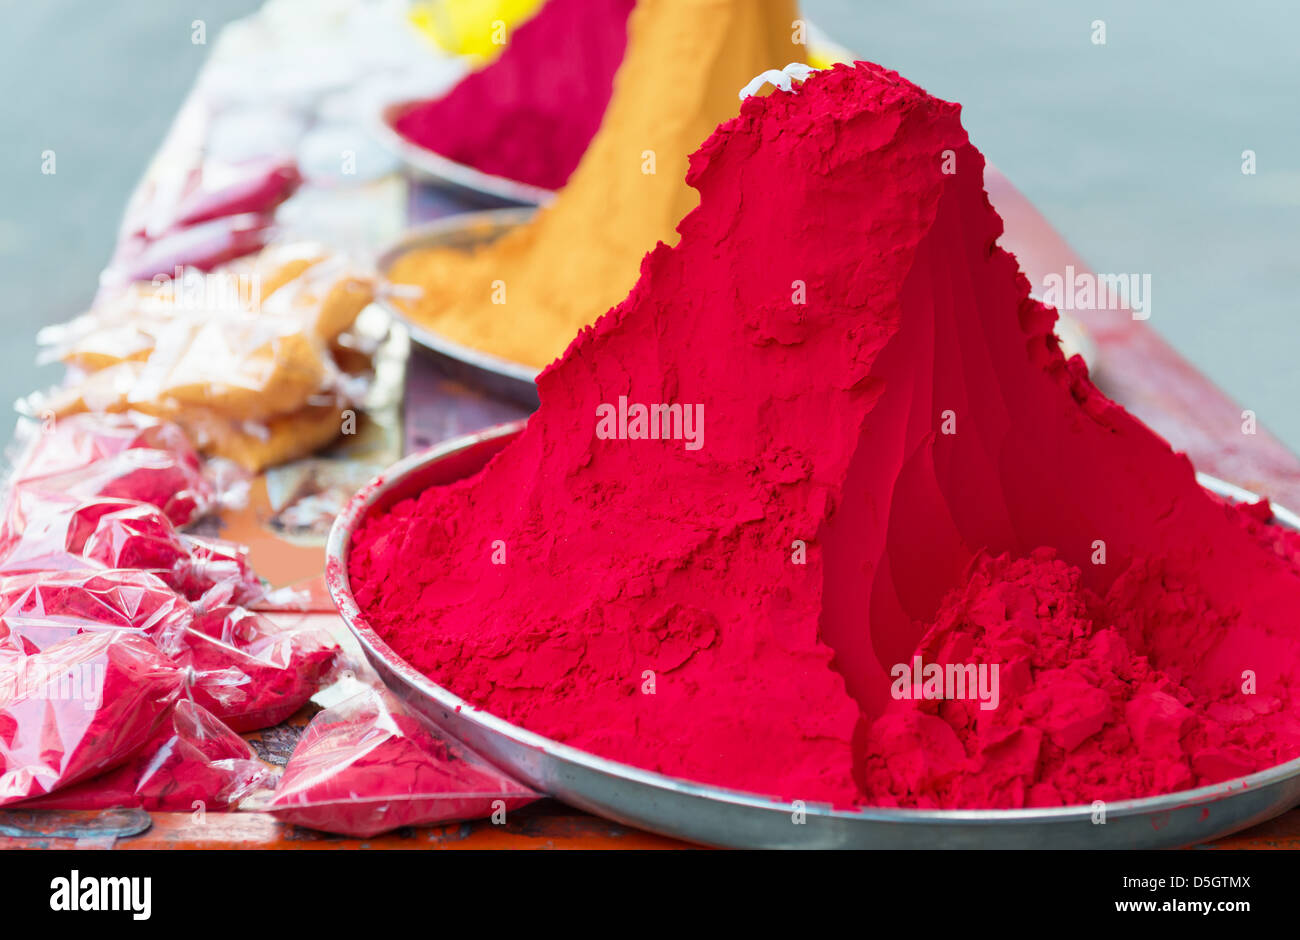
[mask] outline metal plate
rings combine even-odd
[[[396,129],[396,123],[402,116],[429,99],[396,101],[383,107],[371,123],[372,132],[381,145],[400,160],[412,176],[423,181],[454,190],[479,201],[502,201],[533,206],[547,204],[555,198],[555,191],[484,172],[450,159],[406,139]]]
[[[1058,848],[1062,849],[1167,848],[1209,841],[1277,816],[1300,803],[1300,758],[1245,777],[1202,788],[1154,797],[1106,803],[1103,824],[1095,823],[1093,806],[1014,810],[930,810],[871,808],[849,811],[810,804],[803,809],[803,823],[795,824],[796,807],[763,796],[694,783],[608,760],[520,728],[466,702],[408,665],[363,621],[348,583],[347,554],[353,531],[365,515],[432,486],[446,484],[477,472],[523,430],[521,421],[449,441],[429,451],[405,458],[364,488],[337,519],[327,544],[327,583],[341,615],[386,683],[414,708],[519,779],[578,808],[660,834],[718,846],[777,848]],[[1257,499],[1254,494],[1201,474],[1197,479],[1211,491],[1236,499]],[[1300,518],[1275,507],[1280,522],[1300,529]]]
[[[381,292],[379,302],[407,327],[413,341],[426,350],[435,360],[440,370],[466,384],[533,410],[539,403],[535,381],[540,369],[503,359],[448,339],[410,317],[388,292]],[[489,243],[511,229],[528,222],[536,211],[532,208],[490,210],[456,215],[410,229],[395,243],[384,250],[377,259],[378,272],[385,280],[397,258],[413,249],[436,248],[464,251]]]

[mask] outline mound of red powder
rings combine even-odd
[[[414,107],[396,121],[396,131],[414,143],[482,171],[548,189],[560,189],[576,167],[601,122],[612,91],[613,76],[621,63],[627,39],[626,23],[635,0],[549,0],[535,16],[518,27],[498,60],[464,78],[445,96]]]
[[[1287,550],[1197,485],[1189,461],[1094,387],[1081,360],[1064,360],[1052,331],[1055,313],[1032,299],[1014,258],[996,245],[1003,226],[983,191],[983,159],[961,127],[958,110],[881,67],[861,63],[815,74],[795,90],[751,99],[693,155],[688,181],[701,192],[701,205],[681,222],[677,247],[657,246],[628,298],[584,332],[538,380],[541,404],[524,433],[472,479],[427,491],[367,521],[355,535],[349,572],[364,615],[399,653],[443,685],[503,718],[600,755],[698,781],[834,805],[1019,806],[1137,797],[1231,778],[1300,755],[1292,681],[1300,674],[1300,577]],[[893,674],[916,657],[999,669],[998,704],[898,697]],[[699,419],[650,436],[632,408],[679,405]],[[630,419],[613,428],[601,418],[626,407]]]

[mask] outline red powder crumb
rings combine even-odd
[[[978,557],[965,584],[945,600],[914,654],[926,665],[999,664],[993,708],[982,708],[978,699],[894,698],[869,728],[865,784],[874,804],[933,808],[1053,806],[1071,802],[1066,796],[1085,792],[1100,800],[1119,800],[1136,793],[1160,793],[1214,783],[1263,769],[1300,752],[1300,720],[1274,695],[1242,695],[1242,683],[1208,687],[1196,675],[1195,650],[1165,650],[1155,663],[1146,654],[1145,630],[1169,611],[1131,606],[1130,581],[1102,599],[1081,586],[1081,572],[1043,550],[1028,559]],[[1193,634],[1205,625],[1190,620],[1180,625],[1183,634]]]
[[[1034,300],[1014,258],[996,245],[1003,227],[983,188],[984,161],[960,125],[960,111],[881,67],[859,63],[816,73],[794,90],[751,99],[692,156],[688,178],[701,202],[679,225],[679,244],[654,248],[628,298],[583,332],[537,380],[541,404],[521,435],[472,478],[428,490],[364,521],[353,539],[349,575],[365,617],[396,651],[439,683],[505,720],[606,757],[709,784],[834,805],[1027,806],[1147,796],[1232,777],[1300,754],[1295,683],[1300,674],[1300,576],[1290,557],[1198,485],[1188,459],[1092,386],[1081,359],[1064,360],[1053,332],[1055,312]],[[960,700],[915,703],[892,697],[892,676],[916,651],[999,668],[1001,703],[987,711]],[[697,420],[652,438],[630,421],[622,434],[597,433],[599,415],[621,406],[674,405]]]
[[[414,107],[396,122],[398,132],[414,143],[481,171],[548,189],[560,189],[576,167],[601,122],[612,91],[613,76],[621,62],[626,42],[626,23],[634,0],[549,0],[535,16],[517,28],[499,59],[462,80],[446,96]]]
[[[394,828],[482,818],[501,808],[508,811],[535,800],[537,796],[410,713],[385,690],[369,689],[314,717],[290,759],[268,810],[283,821],[345,835],[368,837]]]
[[[1238,522],[1262,545],[1269,548],[1280,557],[1287,560],[1294,566],[1300,567],[1300,532],[1275,523],[1274,511],[1268,499],[1264,499],[1254,503],[1229,506],[1227,511]]]

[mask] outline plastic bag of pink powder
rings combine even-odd
[[[270,157],[232,163],[209,160],[189,168],[182,177],[171,177],[164,183],[149,181],[141,188],[128,207],[120,232],[122,238],[154,239],[171,231],[218,218],[246,213],[270,213],[300,185],[301,177],[295,161],[286,157]]]
[[[135,413],[116,414],[79,414],[66,417],[39,429],[29,428],[27,433],[32,439],[16,470],[15,480],[29,480],[84,468],[100,460],[113,457],[128,449],[160,450],[175,454],[197,470],[198,457],[187,437],[178,425]]]
[[[290,159],[276,158],[272,160],[259,160],[225,167],[229,180],[217,187],[206,184],[200,176],[194,189],[186,193],[174,208],[168,229],[180,229],[219,218],[246,213],[270,213],[301,184],[301,176],[295,162]],[[158,229],[159,213],[151,222],[151,228]]]
[[[0,532],[0,573],[97,567],[148,570],[193,602],[209,597],[208,606],[214,603],[252,604],[267,597],[267,589],[248,564],[246,548],[231,543],[179,533],[164,513],[148,503],[104,498],[79,503],[61,497],[19,493],[16,497],[28,522],[15,540]]]
[[[185,556],[174,568],[167,581],[202,610],[226,605],[247,606],[268,601],[272,593],[251,568],[246,547],[229,541],[181,534],[180,540],[185,549]]]
[[[190,225],[172,228],[154,238],[134,234],[120,239],[113,257],[101,275],[101,283],[109,287],[118,287],[138,281],[149,281],[158,275],[171,275],[178,266],[206,271],[262,249],[271,241],[275,233],[273,215],[268,212],[243,212],[233,215],[223,215]]]
[[[91,810],[124,807],[164,812],[188,812],[200,806],[206,810],[218,811],[232,808],[251,793],[274,786],[276,773],[258,759],[245,741],[206,710],[184,699],[174,706],[169,719],[161,724],[155,734],[137,753],[115,769],[74,786],[20,804],[23,809]]]
[[[79,633],[123,630],[151,639],[183,630],[194,619],[190,605],[154,575],[144,571],[120,570],[74,570],[53,572],[34,572],[0,578],[0,644],[30,653],[40,651]]]
[[[363,838],[401,827],[476,819],[522,806],[538,798],[538,793],[510,778],[406,708],[388,690],[371,687],[316,715],[295,749],[266,810],[282,821],[329,832]]]
[[[22,493],[87,500],[97,497],[112,497],[148,503],[163,511],[175,525],[184,525],[212,510],[218,501],[214,486],[203,474],[198,456],[183,432],[174,425],[132,413],[111,415],[85,414],[67,417],[37,432],[26,454],[19,458],[13,477],[13,493],[5,527],[10,534],[21,534],[27,520],[19,504],[17,516],[12,507]]]
[[[129,503],[112,506],[100,501],[79,506],[73,513],[76,522],[68,528],[67,546],[85,559],[110,568],[132,568],[150,571],[191,601],[198,602],[206,596],[221,597],[221,603],[250,604],[262,599],[267,593],[265,586],[250,568],[245,547],[224,540],[203,538],[180,533],[160,510],[146,503]],[[9,567],[9,562],[0,562],[0,568]],[[93,518],[93,529],[86,532]]]
[[[20,488],[11,492],[3,524],[0,528],[0,572],[9,574],[31,571],[78,569],[97,566],[84,556],[85,545],[103,516],[140,507],[170,524],[157,508],[136,501],[111,498],[83,500],[73,496]]]
[[[40,796],[114,768],[139,750],[150,740],[180,694],[181,672],[149,641],[127,632],[78,633],[30,656],[12,649],[0,649],[0,806]]]
[[[324,630],[282,625],[265,616],[239,607],[225,606],[197,612],[192,620],[158,638],[161,646],[185,671],[187,696],[241,733],[273,726],[292,716],[318,690],[322,677],[332,664],[340,648]]]

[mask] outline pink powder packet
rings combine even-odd
[[[540,796],[508,776],[405,707],[386,689],[371,687],[318,714],[306,730],[290,760],[267,810],[283,821],[338,834],[364,838],[401,827],[477,819],[523,806]]]

